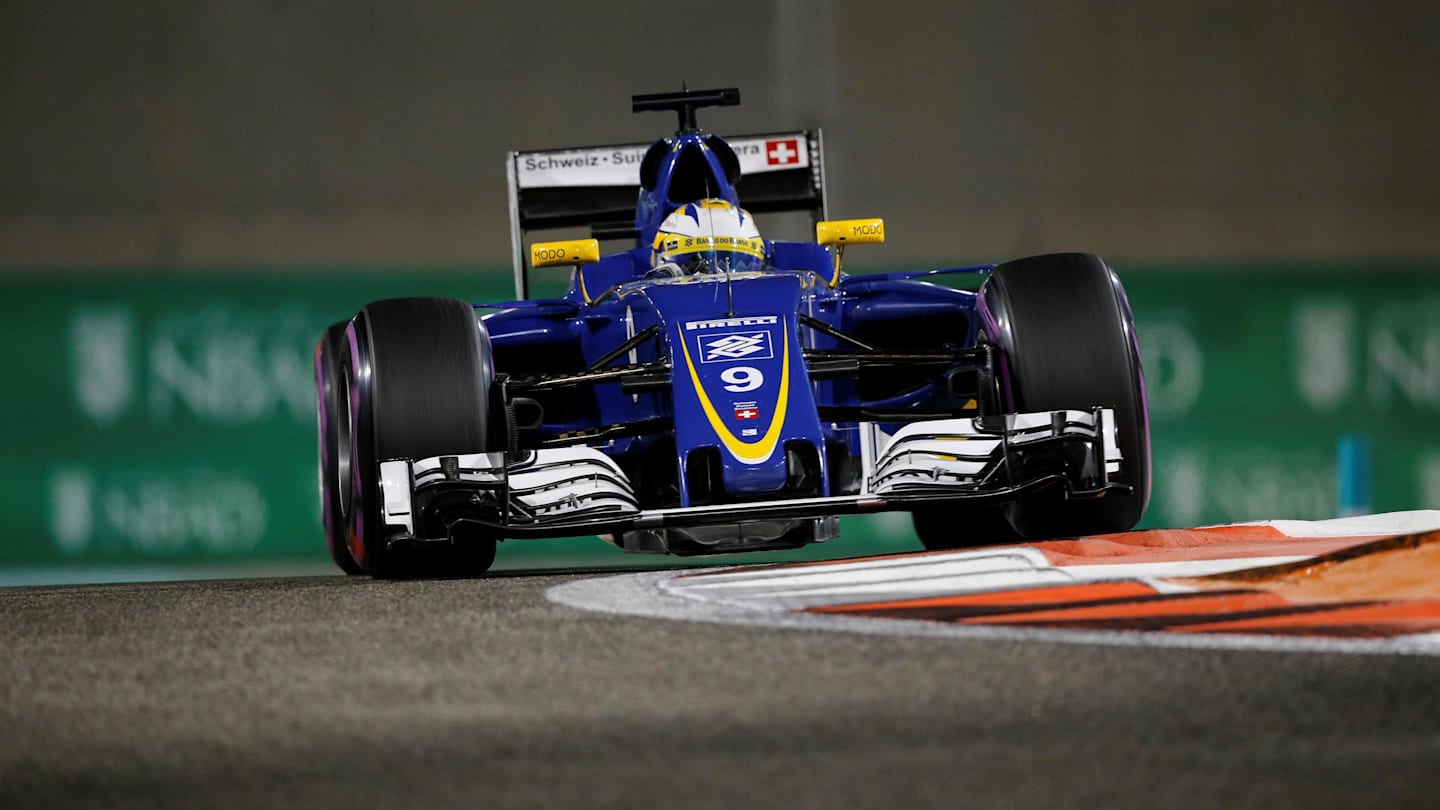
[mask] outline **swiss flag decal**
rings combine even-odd
[[[738,408],[734,410],[734,415],[736,419],[741,420],[756,419],[760,416],[758,410],[752,407],[753,408]]]
[[[768,165],[784,165],[798,163],[800,154],[798,140],[794,138],[789,139],[767,140],[765,144],[765,154]]]

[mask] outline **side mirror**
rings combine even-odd
[[[573,266],[580,292],[586,304],[593,303],[585,285],[583,265],[598,262],[600,258],[599,243],[596,239],[562,241],[533,243],[531,247],[531,264],[533,268],[561,266]]]
[[[842,259],[845,246],[852,243],[875,244],[884,243],[884,224],[881,218],[866,219],[823,221],[816,224],[816,242],[823,246],[835,246],[835,258],[833,272],[829,284],[832,288],[838,284]]]
[[[533,243],[531,249],[531,263],[534,268],[557,266],[575,266],[598,262],[600,257],[598,240],[594,239]]]
[[[822,245],[842,245],[852,243],[876,244],[884,242],[884,224],[881,218],[818,222],[816,228],[817,242]]]

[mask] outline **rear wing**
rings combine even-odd
[[[526,300],[529,288],[524,241],[530,231],[569,227],[589,227],[594,239],[638,239],[635,224],[640,164],[651,143],[526,152],[512,151],[507,156],[512,251],[517,299]],[[824,219],[827,211],[821,131],[817,130],[740,136],[725,139],[739,159],[742,180],[736,185],[741,204],[753,213],[808,211],[815,223]]]

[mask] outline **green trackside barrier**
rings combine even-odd
[[[440,295],[495,301],[511,297],[509,273],[449,268],[360,272],[332,270],[158,274],[140,272],[0,280],[0,425],[1,567],[326,560],[317,511],[312,353],[321,330],[371,300],[402,295]],[[1274,517],[1323,518],[1337,514],[1339,444],[1346,436],[1367,442],[1374,512],[1440,506],[1440,276],[1423,268],[1354,273],[1299,267],[1123,268],[1149,376],[1156,486],[1144,526],[1183,526]],[[505,543],[499,555],[503,568],[661,563],[666,559],[628,556],[593,538]],[[847,518],[839,541],[790,554],[749,557],[776,561],[918,549],[904,514]]]

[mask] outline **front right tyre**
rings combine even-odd
[[[489,338],[470,303],[444,298],[401,298],[366,305],[346,328],[346,348],[339,368],[340,396],[347,420],[339,445],[340,505],[347,547],[356,564],[376,578],[482,574],[495,557],[495,537],[468,524],[442,528],[453,542],[419,550],[397,538],[404,528],[385,524],[379,482],[381,461],[486,452],[490,450],[491,390],[494,374]]]

